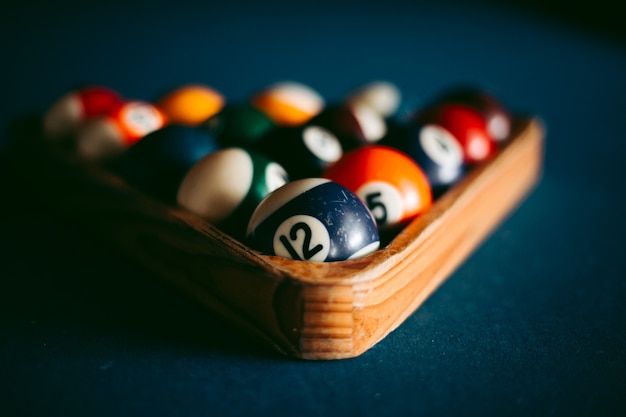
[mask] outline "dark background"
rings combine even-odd
[[[0,183],[4,192],[0,212],[0,415],[122,416],[127,415],[324,415],[425,415],[614,416],[626,414],[626,284],[624,176],[626,67],[625,30],[612,3],[604,0],[579,5],[557,1],[475,2],[331,1],[298,4],[291,2],[124,2],[16,2],[0,5],[0,128],[5,132],[10,121],[28,112],[42,112],[56,98],[84,81],[105,84],[130,97],[152,100],[165,90],[187,82],[203,82],[221,90],[229,100],[239,100],[271,82],[290,78],[309,84],[331,101],[352,88],[377,78],[396,82],[409,102],[419,105],[450,85],[469,82],[491,90],[514,110],[539,115],[548,127],[543,180],[530,196],[428,301],[391,335],[357,359],[309,363],[276,355],[156,282],[154,278],[53,211],[28,188],[16,181],[7,163],[12,156],[3,151]]]

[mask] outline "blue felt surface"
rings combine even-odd
[[[377,4],[340,1],[301,5],[213,4],[183,0],[169,3],[127,2],[43,5],[15,4],[0,14],[2,94],[0,128],[22,113],[43,111],[55,98],[81,82],[97,82],[116,89],[126,96],[151,100],[170,87],[189,82],[204,82],[221,90],[229,100],[240,100],[267,83],[288,78],[307,83],[331,100],[359,84],[381,77],[397,83],[411,102],[422,103],[447,86],[468,81],[490,89],[516,110],[540,115],[548,131],[544,173],[541,184],[466,263],[403,325],[360,358],[331,362],[293,361],[270,352],[156,283],[149,275],[45,210],[29,191],[13,184],[10,171],[2,170],[5,195],[0,213],[0,415],[126,416],[287,415],[317,416],[480,415],[557,416],[622,415],[626,412],[626,286],[624,169],[625,139],[626,54],[624,45],[518,9],[483,3],[408,4],[394,0]]]

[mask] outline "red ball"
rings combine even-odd
[[[92,119],[79,130],[76,141],[77,153],[85,159],[99,160],[118,156],[126,149],[150,133],[163,127],[168,123],[165,115],[156,107],[150,103],[137,100],[131,100],[123,103],[107,115]]]
[[[350,151],[324,172],[324,177],[343,185],[359,196],[366,204],[376,219],[379,228],[386,228],[402,224],[411,220],[428,209],[432,202],[432,195],[431,188],[425,174],[415,162],[405,154],[397,150],[382,145],[370,145]]]
[[[106,114],[119,107],[123,100],[119,94],[110,88],[99,86],[94,86],[80,90],[78,96],[82,103],[83,115],[86,118],[90,118]]]
[[[470,164],[477,163],[488,159],[494,156],[497,151],[497,143],[490,134],[488,129],[487,120],[477,111],[466,106],[457,104],[444,104],[427,110],[417,115],[416,121],[425,125],[430,124],[438,125],[448,131],[453,137],[459,141],[463,150],[464,158],[464,162]]]
[[[446,103],[451,104],[453,103],[467,106],[479,112],[486,120],[488,132],[496,142],[504,142],[509,138],[511,130],[512,121],[512,117],[509,111],[500,100],[490,93],[481,89],[469,86],[462,87],[458,86],[448,90],[441,95],[437,101],[440,105]]]
[[[122,102],[122,97],[115,91],[103,86],[87,86],[69,93],[58,99],[48,110],[44,116],[43,125],[45,136],[48,138],[61,138],[75,134],[78,129],[87,121],[95,117],[107,114],[119,107]]]

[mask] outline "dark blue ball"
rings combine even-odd
[[[346,188],[334,182],[318,178],[310,178],[288,183],[275,191],[262,201],[253,214],[248,225],[247,242],[250,247],[269,255],[276,255],[297,260],[320,261],[339,261],[364,256],[378,249],[380,245],[380,240],[376,222],[371,213],[360,199]]]
[[[195,127],[172,124],[149,134],[129,148],[124,155],[122,163],[122,175],[133,186],[153,196],[174,204],[178,187],[187,171],[202,157],[219,149],[215,136],[207,130]]]
[[[319,177],[326,167],[340,159],[343,154],[343,149],[337,137],[325,128],[315,125],[302,125],[298,126],[278,126],[270,130],[258,141],[253,146],[252,148],[277,162],[285,168],[291,179],[299,179],[315,177]]]
[[[417,163],[426,175],[428,179],[435,197],[439,196],[457,182],[464,177],[468,169],[463,160],[463,150],[459,142],[446,130],[439,125],[408,122],[395,125],[391,131],[390,135],[383,140],[383,144],[397,149],[405,153]]]

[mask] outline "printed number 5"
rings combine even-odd
[[[375,219],[378,226],[387,226],[397,224],[403,216],[403,200],[397,188],[387,182],[381,181],[372,181],[365,184],[357,190],[357,195],[363,200],[370,210]]]
[[[385,224],[387,220],[387,210],[385,204],[381,200],[381,192],[374,192],[366,195],[365,199],[368,207],[374,216],[375,219],[378,224]]]

